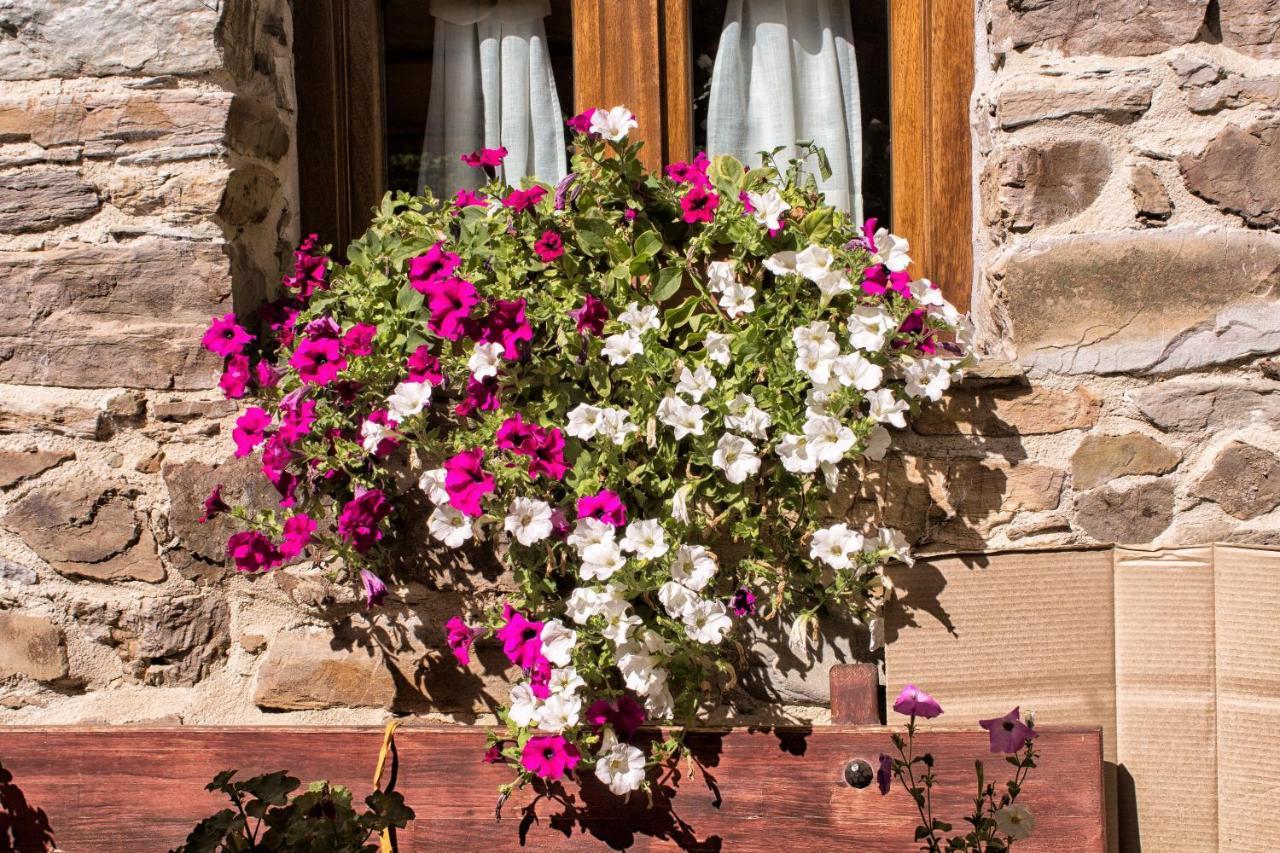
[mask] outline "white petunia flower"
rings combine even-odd
[[[394,420],[400,422],[424,410],[430,401],[433,386],[425,382],[402,382],[397,384],[393,392],[387,399],[387,407],[389,416]]]
[[[627,410],[611,408],[602,410],[601,415],[601,420],[598,431],[601,436],[612,441],[616,445],[620,446],[625,443],[627,436],[638,430],[637,426],[629,422],[630,414]]]
[[[658,406],[657,417],[663,424],[672,428],[677,442],[689,435],[702,435],[704,431],[703,419],[708,410],[699,405],[687,403],[674,395],[668,395]]]
[[[807,439],[803,436],[788,434],[782,438],[775,450],[786,470],[792,473],[812,473],[817,470],[819,462],[809,447]]]
[[[718,442],[712,458],[713,464],[725,472],[727,481],[736,485],[743,482],[750,476],[759,472],[761,462],[753,443],[746,438],[730,433],[724,433]]]
[[[672,498],[671,517],[676,521],[682,524],[689,524],[690,520],[688,508],[688,498],[692,488],[692,484],[686,484],[678,488]]]
[[[791,337],[794,345],[799,349],[810,345],[819,347],[830,344],[838,345],[835,336],[831,331],[829,325],[826,321],[815,321],[806,325],[793,329]]]
[[[724,308],[728,317],[734,318],[754,312],[755,307],[753,298],[756,293],[755,288],[745,285],[735,284],[725,290],[719,301],[720,307]]]
[[[604,409],[584,403],[579,405],[569,412],[567,425],[564,430],[566,434],[584,440],[590,440],[596,435],[602,424],[602,416]]]
[[[541,643],[541,653],[553,666],[567,666],[571,661],[571,656],[577,640],[577,632],[568,628],[560,621],[555,618],[544,622],[540,635]]]
[[[812,417],[804,424],[804,433],[810,452],[822,463],[839,463],[856,442],[856,437],[852,430],[834,417],[826,416]]]
[[[627,307],[617,318],[637,334],[641,334],[645,331],[658,328],[660,324],[658,318],[659,309],[652,305],[640,308],[638,303],[633,301]]]
[[[843,355],[836,359],[832,367],[832,375],[842,386],[855,388],[859,390],[868,391],[878,388],[883,381],[884,373],[882,368],[866,359],[858,351],[850,354]]]
[[[691,605],[684,613],[682,619],[688,636],[697,642],[711,644],[718,644],[723,640],[724,636],[732,627],[732,621],[729,617],[726,606],[722,602],[713,600],[702,600]]]
[[[668,552],[668,547],[663,529],[657,520],[637,520],[628,524],[625,535],[620,544],[622,550],[632,553],[638,559],[655,559],[664,555]]]
[[[781,227],[779,219],[791,207],[783,199],[775,188],[771,188],[763,194],[748,192],[747,197],[754,209],[753,216],[756,222],[764,226],[771,231]]]
[[[613,741],[605,746],[596,755],[595,777],[616,795],[621,796],[639,789],[646,776],[646,763],[644,755],[640,749],[622,742]]]
[[[827,275],[815,282],[823,298],[821,303],[826,304],[837,295],[850,291],[854,288],[846,276],[840,271],[831,271]]]
[[[816,383],[825,385],[831,378],[831,371],[835,361],[840,352],[839,345],[833,341],[828,341],[818,345],[808,344],[797,348],[797,354],[794,364],[795,368],[809,376]]]
[[[589,127],[591,133],[613,142],[618,142],[625,138],[630,130],[636,128],[638,124],[632,112],[624,106],[616,106],[608,110],[598,108],[592,114]]]
[[[668,581],[659,588],[658,598],[668,615],[677,619],[682,618],[686,610],[699,599],[697,595],[682,584],[675,581]]]
[[[815,531],[811,540],[810,557],[824,562],[832,568],[837,570],[850,568],[855,554],[861,551],[864,539],[860,533],[850,530],[846,524],[839,523],[828,527]]]
[[[682,369],[676,391],[690,397],[696,402],[700,402],[704,395],[716,387],[717,383],[715,378],[705,366],[700,366],[692,373],[686,365]]]
[[[951,364],[946,360],[938,357],[928,359],[913,359],[906,365],[905,374],[906,381],[904,391],[911,397],[924,397],[935,402],[940,400],[943,392],[950,387],[952,380]]]
[[[878,425],[873,428],[867,439],[867,447],[862,451],[865,457],[874,461],[880,461],[885,457],[891,442],[891,435],[885,427]]]
[[[566,599],[566,614],[575,624],[584,625],[592,616],[599,615],[604,612],[604,606],[610,598],[599,590],[587,587],[576,587]]]
[[[612,543],[615,538],[615,528],[611,525],[598,519],[588,517],[578,519],[574,530],[567,538],[567,542],[578,551],[580,556],[588,548],[594,545],[605,542]]]
[[[581,551],[583,563],[580,569],[581,576],[587,580],[593,579],[606,580],[619,570],[625,565],[625,560],[617,543],[611,539],[587,547]]]
[[[490,377],[496,376],[504,351],[503,344],[496,342],[492,343],[477,343],[468,362],[468,367],[473,377],[478,380]]]
[[[772,418],[765,412],[756,406],[754,398],[749,395],[740,393],[728,402],[728,413],[725,419],[726,426],[732,429],[762,440],[767,438],[768,430],[772,425]]]
[[[625,364],[635,356],[644,353],[644,347],[639,335],[632,330],[608,336],[604,342],[603,353],[610,362],[616,366]]]
[[[639,647],[632,646],[626,651],[619,649],[617,666],[623,677],[625,686],[642,695],[647,694],[650,690],[665,682],[665,672],[658,667],[658,659],[653,655],[639,650]]]
[[[891,550],[895,558],[908,565],[914,565],[914,560],[911,554],[910,546],[905,536],[899,531],[891,529],[881,528],[878,532],[878,543],[880,548]]]
[[[436,505],[444,505],[449,503],[450,497],[445,485],[447,473],[444,468],[425,470],[420,476],[418,483],[419,488],[426,494],[431,502]]]
[[[907,402],[895,398],[893,392],[889,389],[879,389],[868,394],[867,398],[870,408],[869,415],[880,423],[888,423],[900,429],[906,426],[905,413],[909,408]]]
[[[664,678],[663,682],[651,689],[645,696],[645,705],[649,719],[654,721],[670,719],[674,712],[674,700],[670,690],[666,685]]]
[[[868,306],[858,306],[848,319],[849,337],[850,343],[854,348],[870,352],[875,352],[883,349],[890,331],[894,330],[894,321],[892,317],[879,308]]]
[[[580,721],[582,706],[582,700],[579,696],[552,693],[543,703],[538,711],[539,727],[551,733],[559,733],[577,725]]]
[[[782,251],[776,253],[765,260],[764,267],[777,276],[796,274],[798,257],[795,251]]]
[[[551,506],[546,502],[525,497],[516,497],[509,506],[508,514],[504,522],[504,529],[524,546],[530,546],[549,537],[553,530]]]
[[[694,591],[699,591],[707,585],[717,572],[718,567],[715,556],[703,546],[695,545],[681,545],[678,550],[676,558],[671,568],[671,575],[678,582]]]
[[[540,701],[534,695],[529,685],[525,684],[518,684],[511,688],[508,706],[508,716],[513,723],[520,727],[526,727],[534,724],[538,721]]]
[[[428,530],[432,536],[451,548],[457,548],[473,536],[473,525],[470,518],[452,506],[445,504],[436,507],[428,518]]]
[[[807,247],[796,255],[796,271],[811,281],[817,283],[830,273],[834,257],[830,250],[822,246],[814,244]]]
[[[731,360],[730,341],[730,336],[712,331],[707,333],[704,343],[704,349],[711,361],[723,366],[728,366]]]
[[[908,252],[909,244],[906,239],[892,234],[886,229],[882,228],[877,230],[874,236],[877,251],[872,258],[873,262],[883,264],[891,271],[898,272],[906,269],[911,262]]]
[[[368,419],[363,422],[361,427],[362,447],[369,454],[375,453],[380,444],[386,439],[395,435],[394,429],[386,424],[381,423]]]
[[[564,696],[572,696],[585,686],[585,682],[573,666],[566,666],[552,669],[547,686],[552,693]]]
[[[733,263],[729,261],[712,261],[707,268],[707,285],[709,290],[714,293],[722,293],[736,284],[736,278]]]

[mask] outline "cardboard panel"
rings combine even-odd
[[[1212,546],[1156,551],[1115,549],[1115,657],[1118,784],[1117,789],[1121,849],[1197,853],[1217,849],[1218,818],[1216,796],[1205,796],[1216,787],[1215,674],[1214,655],[1214,578]]]
[[[1215,571],[1218,801],[1219,809],[1219,849],[1235,851],[1273,851],[1280,848],[1280,833],[1275,815],[1280,811],[1280,551],[1221,545],[1215,547]]]

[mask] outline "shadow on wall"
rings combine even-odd
[[[14,783],[12,774],[0,764],[0,853],[33,853],[55,849],[53,833],[46,812],[28,803],[22,790]]]

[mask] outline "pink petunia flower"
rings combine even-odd
[[[531,692],[535,698],[545,700],[551,695],[550,684],[552,665],[545,657],[540,656],[529,669],[530,680],[529,684]]]
[[[381,605],[388,593],[388,589],[385,583],[375,574],[366,569],[361,569],[360,575],[365,594],[366,610],[370,610]]]
[[[521,213],[530,210],[536,206],[547,193],[547,189],[541,185],[536,185],[526,190],[514,190],[502,199],[502,204],[517,213]]]
[[[262,454],[262,473],[275,487],[282,497],[280,507],[288,508],[294,506],[294,494],[297,484],[297,477],[286,469],[295,457],[281,437],[278,433],[271,436],[264,446]]]
[[[503,643],[503,652],[511,662],[526,670],[533,669],[542,658],[541,651],[541,633],[544,623],[529,620],[521,613],[507,604],[503,613],[506,623],[494,633],[496,638]]]
[[[468,666],[470,662],[470,651],[478,632],[465,624],[461,617],[455,616],[445,623],[447,644],[461,666]]]
[[[347,365],[338,340],[327,338],[308,339],[301,342],[288,363],[294,368],[303,382],[323,386],[332,382]]]
[[[549,263],[564,255],[563,241],[559,233],[553,230],[545,230],[536,242],[534,246],[535,253],[543,263]]]
[[[390,455],[400,444],[399,439],[394,436],[387,436],[380,440],[373,451],[373,455],[378,458],[384,458]],[[366,422],[377,424],[392,430],[399,424],[391,419],[388,411],[384,409],[374,410],[366,419]]]
[[[589,108],[569,119],[566,123],[569,128],[575,132],[580,134],[593,135],[591,132],[591,120],[596,111],[596,108]]]
[[[615,492],[605,489],[594,495],[579,497],[576,504],[578,519],[590,517],[617,527],[624,527],[627,522],[627,515],[626,508],[619,495]]]
[[[218,355],[225,357],[241,354],[248,343],[255,339],[255,335],[249,334],[237,321],[233,312],[214,319],[204,334],[201,343],[208,350]]]
[[[427,345],[420,345],[410,356],[406,364],[408,375],[407,379],[411,382],[428,382],[434,385],[442,384],[444,378],[440,362]]]
[[[495,435],[495,443],[497,448],[528,456],[534,452],[534,443],[539,431],[538,425],[524,422],[521,413],[516,413],[505,420],[497,429]]]
[[[282,540],[278,550],[283,558],[291,558],[299,555],[310,544],[313,534],[317,527],[316,521],[304,512],[291,517],[284,522]]]
[[[648,716],[643,706],[628,693],[611,699],[599,699],[592,703],[586,713],[585,722],[598,731],[607,725],[613,728],[618,738],[624,741],[629,740],[646,720]]]
[[[735,591],[730,602],[730,606],[734,614],[739,617],[744,617],[752,615],[756,612],[756,597],[748,588],[744,586]]]
[[[459,189],[456,194],[454,201],[455,206],[460,210],[467,207],[474,206],[486,206],[488,202],[487,197],[479,193],[464,189]]]
[[[364,553],[383,537],[379,525],[392,510],[382,491],[377,489],[368,489],[358,492],[356,496],[344,505],[338,520],[337,529],[340,537],[360,553]]]
[[[990,736],[990,751],[994,753],[1015,753],[1021,750],[1027,742],[1036,736],[1035,730],[1020,719],[1020,708],[1016,707],[1002,717],[978,721],[980,726],[988,731]]]
[[[326,315],[314,319],[307,323],[303,329],[303,335],[307,338],[313,340],[330,339],[337,340],[341,339],[341,328],[333,318]]]
[[[280,559],[279,552],[269,538],[257,531],[249,530],[238,532],[229,537],[227,543],[227,553],[235,563],[237,571],[248,573],[269,571]]]
[[[690,224],[700,222],[712,222],[714,218],[714,213],[719,204],[719,196],[704,187],[695,185],[682,197],[680,202],[684,221]]]
[[[371,324],[357,323],[343,335],[340,341],[343,353],[350,356],[366,356],[372,353],[372,342],[377,332],[377,327]]]
[[[217,484],[203,502],[204,515],[198,519],[198,523],[204,523],[230,510],[230,508],[223,500],[221,496],[222,484]]]
[[[522,344],[531,344],[533,337],[532,327],[526,318],[526,300],[522,298],[513,300],[496,300],[493,307],[476,336],[479,341],[486,342],[501,343],[504,348],[503,357],[509,361],[516,361],[522,356]]]
[[[709,182],[707,175],[709,164],[709,158],[705,152],[699,152],[692,162],[678,162],[670,164],[666,167],[666,174],[669,179],[678,184],[687,184],[693,186],[709,187]]]
[[[310,433],[316,419],[315,411],[317,404],[315,400],[310,399],[302,400],[295,396],[296,391],[282,399],[279,408],[281,415],[281,423],[279,434],[286,445],[292,445],[306,438]]]
[[[891,292],[905,298],[910,298],[911,294],[910,285],[910,277],[905,271],[893,272],[888,271],[883,265],[875,265],[864,270],[864,279],[861,284],[863,291],[871,295],[879,296]]]
[[[265,410],[259,407],[250,407],[237,420],[232,435],[236,448],[234,455],[238,458],[242,458],[251,454],[255,448],[265,440],[267,436],[266,430],[271,424],[272,418]]]
[[[244,396],[250,379],[250,362],[247,355],[234,355],[225,360],[224,371],[219,380],[219,385],[227,399],[239,399]]]
[[[586,293],[582,306],[569,312],[569,316],[576,321],[576,331],[581,335],[602,336],[605,323],[610,318],[606,303],[590,293]]]
[[[500,407],[499,389],[497,377],[486,377],[482,380],[478,380],[473,377],[469,377],[467,383],[464,399],[455,408],[455,413],[460,417],[468,417],[477,412],[497,411]]]
[[[479,301],[475,287],[470,282],[452,277],[436,278],[426,284],[425,289],[430,317],[428,325],[433,332],[448,340],[455,341],[462,337],[471,310]]]
[[[482,500],[485,495],[495,491],[495,478],[483,468],[484,448],[476,447],[471,450],[461,452],[442,463],[446,473],[445,488],[449,496],[450,504],[459,511],[470,517],[477,517],[483,514]]]
[[[300,243],[295,253],[295,267],[294,274],[284,278],[283,282],[286,287],[297,290],[300,298],[307,301],[316,289],[324,289],[327,285],[328,259],[322,255],[313,254],[318,240],[317,235],[311,234]]]
[[[287,297],[275,301],[264,303],[259,309],[259,316],[261,320],[273,334],[282,347],[288,347],[292,345],[295,334],[294,326],[299,313],[292,298]]]
[[[893,704],[893,710],[898,713],[914,717],[918,716],[927,719],[935,718],[943,713],[939,703],[931,696],[913,684],[907,684],[903,689]]]
[[[528,473],[532,481],[541,476],[557,481],[563,480],[569,469],[564,458],[565,441],[561,429],[553,428],[539,428],[532,439]]]
[[[449,277],[460,267],[461,259],[458,254],[445,251],[443,241],[434,244],[425,254],[411,259],[408,263],[408,274],[410,285],[416,290],[425,294],[429,292],[426,286],[430,283]]]
[[[467,165],[476,168],[496,168],[508,154],[508,150],[504,147],[486,148],[468,154],[463,154],[460,159]]]
[[[254,366],[254,378],[258,387],[263,389],[275,387],[279,382],[281,375],[268,360],[263,359],[257,362]]]
[[[486,750],[482,761],[487,764],[492,764],[499,763],[502,759],[502,750],[501,743],[496,743],[489,746]]]
[[[548,780],[556,780],[565,776],[566,772],[573,772],[580,760],[578,748],[561,736],[538,736],[530,738],[526,743],[521,754],[521,765],[531,773]]]

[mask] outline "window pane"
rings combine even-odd
[[[571,0],[521,0],[499,4],[453,0],[387,0],[384,17],[389,189],[417,192],[421,179],[446,194],[481,181],[483,176],[461,165],[458,157],[478,148],[504,145],[510,150],[507,179],[516,184],[526,173],[554,183],[563,167],[563,122],[572,105]],[[424,147],[430,154],[424,166]]]
[[[702,0],[692,5],[692,31],[695,147],[706,150],[732,138],[750,150],[740,152],[754,162],[756,151],[826,134],[826,150],[837,173],[829,190],[830,201],[852,210],[856,208],[859,185],[864,215],[890,219],[888,0]],[[712,119],[713,81],[718,99],[717,127],[709,131],[708,122]],[[843,181],[838,160],[842,151],[845,159]],[[852,50],[843,35],[852,30]]]

